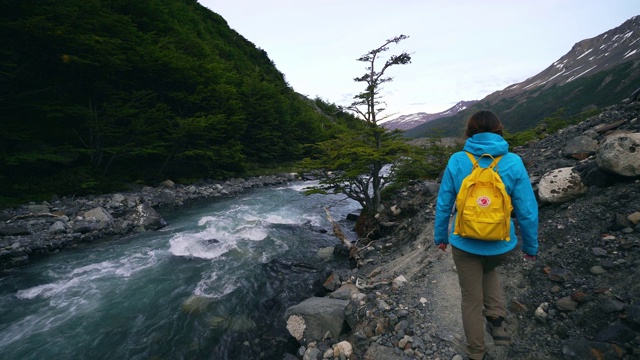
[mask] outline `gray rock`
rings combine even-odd
[[[561,203],[569,201],[583,194],[587,191],[587,188],[582,181],[579,174],[573,172],[573,167],[566,167],[553,170],[543,175],[538,185],[538,194],[541,201],[549,203]]]
[[[403,356],[395,352],[393,348],[386,347],[376,343],[372,343],[367,349],[364,356],[364,359],[371,360],[402,360]]]
[[[565,157],[572,157],[580,159],[584,159],[590,155],[594,154],[598,147],[598,142],[590,137],[586,136],[578,136],[568,141],[565,145],[562,151],[562,155]]]
[[[307,344],[314,341],[321,341],[328,331],[332,334],[334,338],[338,338],[341,333],[345,319],[344,310],[349,302],[345,300],[340,300],[327,298],[313,297],[298,304],[288,308],[285,312],[284,318],[287,323],[287,328],[292,335],[302,344]]]
[[[577,307],[578,303],[575,301],[570,298],[572,297],[563,297],[556,302],[556,305],[560,311],[575,311]]]
[[[632,324],[637,327],[640,327],[640,300],[635,300],[629,307],[627,314],[627,321],[628,321]]]
[[[77,233],[84,234],[92,232],[97,230],[98,228],[99,223],[94,221],[77,221],[72,223],[71,224],[71,229],[73,233]]]
[[[551,281],[560,282],[564,282],[568,281],[571,275],[571,271],[567,269],[563,268],[553,268],[549,274],[548,276]]]
[[[635,332],[628,327],[622,324],[614,324],[600,331],[594,338],[595,341],[610,343],[624,344],[634,339],[635,337]]]
[[[623,302],[615,299],[609,299],[602,303],[600,307],[601,307],[601,309],[607,313],[620,312],[624,310],[627,306],[628,305]]]
[[[162,228],[166,226],[166,222],[155,209],[148,204],[144,203],[139,205],[126,216],[126,220],[131,222],[135,226],[140,227],[146,230],[157,230]]]
[[[605,170],[620,175],[634,177],[640,175],[640,133],[618,133],[607,138],[604,143],[600,145],[596,157],[598,165]]]
[[[570,360],[576,360],[593,359],[592,354],[598,354],[598,359],[620,359],[619,354],[624,354],[624,349],[617,345],[593,341],[588,341],[584,339],[579,339],[575,340],[570,340],[565,343],[562,351],[563,355],[563,359]]]
[[[594,255],[599,257],[603,257],[608,255],[607,251],[603,249],[598,247],[594,247],[592,250]]]
[[[113,221],[113,216],[107,211],[103,208],[101,207],[97,207],[95,208],[90,210],[85,213],[85,219],[89,220],[93,220],[101,222],[108,222],[108,223]]]
[[[123,194],[117,193],[112,195],[110,200],[112,208],[113,207],[120,207],[124,205],[126,205],[126,198]]]
[[[330,298],[344,300],[350,300],[352,295],[360,293],[359,289],[353,284],[345,284],[333,292],[328,295]]]
[[[175,183],[171,180],[167,179],[159,184],[160,187],[173,188],[175,187]]]
[[[61,221],[56,221],[56,222],[52,224],[49,228],[48,232],[52,234],[57,234],[66,232],[66,228],[64,223]]]
[[[172,190],[166,189],[154,195],[150,200],[150,202],[154,205],[172,205],[176,203],[176,195]]]

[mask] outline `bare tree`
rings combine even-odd
[[[345,108],[363,119],[364,125],[361,129],[318,144],[318,156],[309,162],[310,167],[327,171],[320,179],[320,186],[316,187],[313,192],[322,192],[341,193],[361,204],[365,221],[372,220],[381,205],[381,192],[384,186],[393,179],[393,172],[382,174],[383,166],[399,162],[410,150],[408,145],[402,140],[397,132],[390,132],[378,125],[378,117],[384,109],[381,94],[382,84],[392,81],[391,77],[385,77],[386,71],[392,66],[410,64],[411,56],[405,52],[389,57],[379,69],[375,67],[382,61],[381,55],[391,46],[409,37],[402,35],[388,40],[381,46],[368,52],[356,60],[367,63],[367,73],[353,80],[365,83],[365,90],[355,96],[352,104]]]

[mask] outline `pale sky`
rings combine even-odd
[[[294,90],[312,98],[318,97],[338,105],[349,105],[356,94],[364,90],[364,84],[352,80],[366,73],[366,63],[355,60],[400,34],[410,36],[398,44],[392,44],[376,67],[380,69],[387,57],[405,51],[412,55],[412,64],[391,67],[385,74],[394,78],[392,82],[384,84],[381,94],[387,105],[384,114],[390,118],[418,112],[436,113],[446,110],[462,100],[479,100],[492,93],[536,75],[568,52],[575,43],[598,35],[620,25],[633,16],[640,15],[640,0],[345,0],[197,0],[203,5],[222,16],[231,28],[266,52]]]

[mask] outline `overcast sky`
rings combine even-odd
[[[382,94],[387,104],[385,114],[390,117],[418,112],[437,113],[445,110],[462,100],[479,100],[493,92],[536,75],[568,52],[575,43],[598,35],[620,25],[633,16],[640,15],[640,0],[348,0],[197,0],[203,5],[222,16],[234,30],[265,51],[294,90],[313,98],[318,97],[339,105],[350,105],[354,95],[364,90],[364,85],[353,80],[366,72],[366,64],[355,59],[400,34],[409,35],[408,39],[390,47],[383,58],[406,51],[412,55],[412,64],[391,67],[386,73],[394,79],[383,86]]]

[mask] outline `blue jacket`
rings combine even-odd
[[[454,234],[449,228],[451,214],[454,209],[456,197],[464,178],[471,172],[472,163],[464,151],[474,154],[477,158],[481,155],[487,153],[493,156],[503,155],[497,166],[499,174],[510,196],[522,237],[522,250],[528,255],[537,255],[538,249],[538,207],[528,174],[520,157],[513,153],[508,152],[508,143],[499,135],[485,132],[477,134],[466,140],[463,151],[455,153],[450,157],[440,185],[436,206],[436,215],[434,229],[435,244],[448,243],[467,252],[479,255],[496,255],[505,253],[514,249],[517,244],[517,239],[513,220],[511,220],[511,228],[510,241],[485,241],[462,237]],[[484,167],[489,166],[491,158],[485,157],[480,160],[480,165]],[[454,217],[451,227],[456,223]]]

